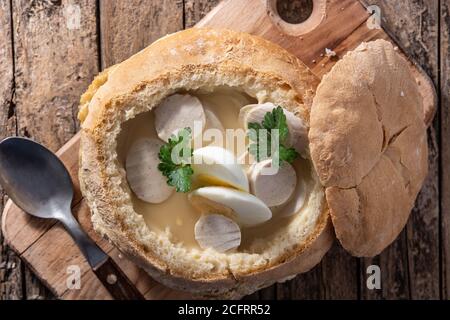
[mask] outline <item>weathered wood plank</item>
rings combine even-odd
[[[29,268],[25,267],[23,270],[24,276],[23,275],[24,289],[24,299],[29,300],[51,300],[55,298],[51,292],[41,282],[35,275],[35,273]]]
[[[337,299],[358,299],[357,264],[357,259],[352,257],[342,249],[338,243],[336,242],[318,266],[314,268],[310,271],[304,274],[299,275],[291,281],[277,285],[277,299],[306,299],[310,300],[317,299],[326,299],[330,300]]]
[[[406,230],[396,242],[382,253],[378,259],[373,260],[367,259],[362,261],[361,275],[365,274],[365,266],[379,261],[383,280],[381,292],[376,293],[367,290],[365,282],[367,277],[361,277],[361,290],[363,298],[401,298],[428,299],[439,298],[439,176],[439,146],[437,138],[439,134],[438,120],[434,119],[433,128],[429,128],[429,173],[424,186],[417,199],[415,207],[407,225]],[[431,77],[436,85],[438,77],[438,2],[434,0],[392,1],[380,0],[364,1],[371,5],[375,4],[380,7],[382,24],[397,41],[400,47],[411,57],[416,60]]]
[[[100,0],[100,27],[101,53],[102,69],[125,60],[133,54],[144,48],[160,37],[179,30],[183,28],[183,0],[165,0],[161,1],[145,0],[121,1],[123,0]]]
[[[0,1],[0,73],[1,77],[0,86],[0,140],[7,136],[16,134],[16,120],[14,98],[14,70],[12,32],[11,9],[9,1]],[[0,300],[5,299],[20,299],[23,297],[21,263],[20,259],[8,248],[4,242],[3,235],[0,230]],[[0,185],[0,218],[7,200],[7,199]]]
[[[439,200],[439,151],[438,136],[439,128],[438,119],[436,116],[433,126],[429,128],[428,133],[429,157],[429,174],[417,199],[409,221],[407,227],[408,251],[409,267],[411,294],[411,299],[438,299],[440,296],[440,238],[439,223],[440,219]]]
[[[408,267],[408,254],[406,234],[406,230],[404,230],[394,242],[378,256],[373,258],[360,259],[360,285],[361,299],[408,299],[411,297],[409,272]],[[367,285],[367,277],[368,279],[367,268],[372,265],[380,266],[381,276],[381,289],[369,289]]]
[[[1,247],[0,270],[0,300],[14,300],[23,298],[22,283],[22,262],[13,251],[3,244]]]
[[[254,293],[253,296],[254,299],[265,300],[273,300],[277,299],[277,284],[275,284],[271,286],[260,290],[259,291]],[[250,294],[249,299],[253,297]]]
[[[442,299],[450,299],[450,165],[450,94],[450,0],[441,0],[440,17],[441,17],[440,36],[440,55],[441,59],[440,64],[440,85],[441,93],[440,124],[441,158],[440,162],[441,166],[441,236],[442,274]]]
[[[95,2],[87,0],[74,1],[38,1],[14,0],[13,10],[16,71],[16,105],[19,134],[23,136],[29,136],[41,142],[54,151],[58,149],[76,133],[78,126],[76,116],[79,98],[81,94],[98,71],[97,47],[96,38]]]
[[[293,299],[306,300],[315,300],[324,298],[324,292],[322,284],[324,280],[322,274],[322,263],[321,263],[308,272],[299,275],[292,280],[281,284],[277,284],[277,298],[281,300],[289,300]]]
[[[52,150],[56,150],[72,137],[77,130],[76,112],[80,95],[98,71],[98,66],[96,34],[96,3],[88,0],[72,1],[39,1],[13,0],[12,4],[14,36],[15,83],[17,128],[19,135],[30,137],[44,144]],[[26,272],[25,281],[26,281],[25,292],[28,298],[48,297],[48,293],[35,282],[34,277]]]
[[[0,72],[1,76],[0,87],[0,139],[16,132],[16,120],[14,98],[14,70],[12,32],[11,10],[9,1],[0,1]]]
[[[192,27],[206,15],[213,8],[222,0],[184,0],[184,19],[185,23],[184,28],[188,28]]]
[[[323,287],[323,299],[358,299],[358,273],[357,275],[358,260],[350,255],[336,242],[324,258],[321,263],[323,283],[321,284]]]

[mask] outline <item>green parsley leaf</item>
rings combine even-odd
[[[267,112],[262,123],[263,127],[268,130],[277,129],[279,130],[279,135],[280,143],[286,142],[285,141],[288,135],[288,128],[286,120],[286,117],[283,111],[282,107],[278,106],[278,107],[273,109],[272,112]]]
[[[191,188],[192,184],[191,179],[192,174],[193,176],[193,170],[191,166],[189,165],[184,165],[184,166],[176,168],[175,170],[171,171],[169,175],[168,184],[175,187],[177,192],[188,192]]]
[[[248,129],[247,133],[249,140],[253,142],[249,146],[249,152],[256,158],[258,162],[267,158],[270,154],[270,145],[271,141],[268,135],[268,130],[262,127],[262,125],[257,123],[248,123]],[[266,143],[263,143],[265,139]]]
[[[299,155],[299,153],[293,148],[287,148],[283,145],[280,145],[279,152],[279,156],[280,162],[283,161],[287,161],[285,162],[292,163]]]
[[[261,153],[262,155],[262,151],[260,154],[258,147],[258,144],[256,143],[251,143],[248,149],[250,154],[254,156],[257,160],[258,162],[261,161],[260,156]]]
[[[286,117],[281,106],[279,106],[271,111],[266,113],[261,124],[257,123],[249,123],[247,134],[251,143],[249,146],[249,153],[255,157],[258,162],[267,158],[268,157],[272,157],[278,166],[284,161],[291,163],[298,157],[299,153],[293,148],[287,148],[284,143],[288,136],[289,130],[287,124]],[[271,154],[272,138],[272,130],[278,130],[278,142],[279,148],[274,155]],[[267,135],[265,136],[267,143],[264,143],[264,138],[263,134]]]
[[[169,139],[167,143],[161,146],[158,156],[161,162],[158,165],[158,170],[167,178],[167,184],[174,187],[177,192],[186,192],[190,191],[192,185],[191,180],[193,174],[193,170],[189,162],[193,152],[192,148],[190,147],[191,135],[191,128],[185,128],[180,130],[177,135],[172,135]],[[174,149],[175,149],[175,153],[173,154]]]
[[[248,136],[251,141],[253,141],[257,142],[258,140],[258,134],[260,129],[262,129],[262,127],[260,124],[256,123],[249,123],[248,126]]]

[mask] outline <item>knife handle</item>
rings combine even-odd
[[[108,257],[106,260],[94,268],[92,269],[98,278],[106,288],[115,300],[145,300],[144,296],[140,293],[134,285],[129,279],[122,271],[117,265],[112,258]]]

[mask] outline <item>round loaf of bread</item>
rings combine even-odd
[[[311,114],[311,127],[309,135],[312,158],[322,183],[326,188],[326,195],[337,237],[345,249],[354,255],[370,257],[378,254],[388,245],[396,239],[406,223],[417,195],[427,174],[428,164],[428,151],[422,99],[407,62],[400,56],[389,42],[381,40],[362,44],[344,56],[322,80],[315,96]]]

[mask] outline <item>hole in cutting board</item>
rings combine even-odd
[[[287,35],[294,36],[298,36],[306,34],[312,31],[319,26],[326,16],[327,0],[265,0],[268,17],[272,20],[272,22],[279,30]]]
[[[293,24],[298,24],[303,22],[307,20],[312,14],[314,5],[313,0],[276,0],[276,8],[277,12],[281,19],[288,23]]]

